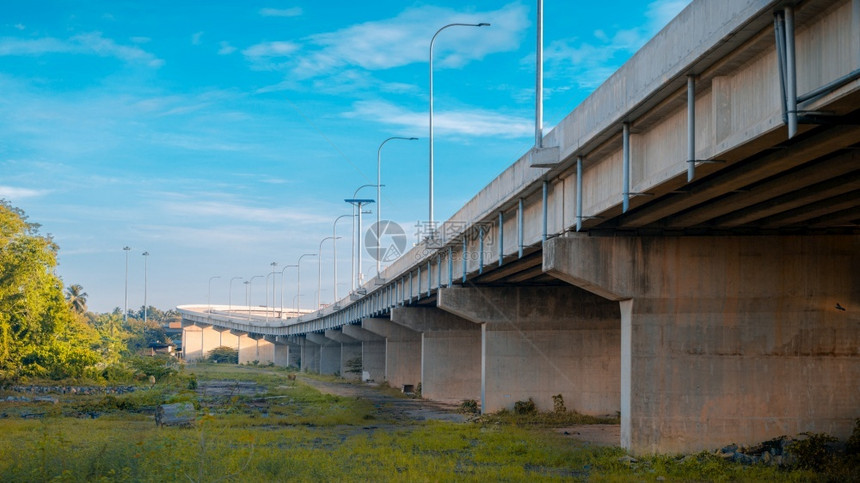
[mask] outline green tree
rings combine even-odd
[[[38,224],[29,223],[24,212],[0,198],[0,380],[29,375],[58,378],[80,376],[87,367],[99,362],[99,356],[92,348],[97,341],[92,330],[72,311],[63,294],[63,285],[54,272],[58,248],[51,238],[38,234]]]
[[[77,283],[66,287],[66,299],[72,309],[79,314],[83,314],[87,312],[87,307],[86,303],[88,295],[87,293],[83,291],[83,287]]]

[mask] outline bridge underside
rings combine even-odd
[[[240,361],[268,361],[316,372],[345,374],[360,359],[362,375],[436,400],[479,400],[483,412],[507,408],[530,397],[541,410],[551,410],[560,396],[567,408],[591,415],[621,415],[621,445],[635,453],[690,452],[735,443],[748,444],[807,431],[849,435],[860,410],[860,0],[785,2],[741,1],[695,2],[683,13],[691,24],[673,21],[650,51],[665,69],[637,56],[544,138],[547,145],[558,144],[561,160],[544,170],[522,158],[455,214],[473,225],[439,247],[419,246],[363,288],[368,292],[343,307],[278,325],[260,317],[217,317],[185,310],[185,356],[193,360],[220,344],[240,348]],[[782,107],[774,29],[774,11],[796,5],[799,80],[806,93],[798,98],[798,131],[789,136]],[[681,43],[721,23],[711,20],[723,13],[727,30],[681,68],[671,64],[688,52]],[[840,84],[821,90],[821,85],[841,76]],[[215,329],[213,322],[236,330]],[[645,86],[647,76],[659,86]]]

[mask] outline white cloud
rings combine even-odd
[[[49,193],[49,190],[37,190],[33,189],[9,186],[4,186],[0,185],[0,198],[11,200],[18,200],[27,198],[31,198],[43,196]]]
[[[294,7],[290,8],[283,9],[269,8],[263,8],[259,10],[259,14],[263,16],[270,17],[293,17],[302,15],[303,11],[301,7]]]
[[[219,43],[219,47],[218,54],[221,55],[228,55],[233,53],[238,49],[228,43],[230,42],[222,41]]]
[[[204,32],[200,31],[201,32],[197,32],[192,35],[191,43],[196,46],[201,44],[202,42],[202,38],[204,34]]]
[[[280,41],[273,41],[255,44],[243,50],[242,53],[254,68],[264,70],[275,69],[285,62],[285,58],[299,49],[299,45],[292,42]]]
[[[479,110],[446,111],[434,113],[434,129],[437,134],[446,134],[474,136],[489,136],[511,138],[526,136],[533,132],[533,121],[530,119],[506,115],[491,111]],[[374,101],[361,101],[354,104],[353,110],[344,114],[345,117],[371,120],[381,123],[401,126],[403,134],[412,134],[424,132],[428,127],[428,119],[426,111],[412,112],[390,103]]]
[[[619,68],[625,59],[640,48],[686,6],[691,0],[657,0],[648,4],[644,16],[649,20],[645,25],[629,29],[621,29],[614,32],[608,32],[601,29],[595,30],[591,41],[575,38],[562,39],[551,43],[545,49],[545,66],[548,80],[557,79],[566,84],[573,83],[579,87],[589,89],[597,87]],[[563,91],[568,89],[560,88],[555,91]],[[552,91],[551,87],[547,92],[548,96]],[[523,63],[532,62],[530,58]]]
[[[93,32],[74,36],[66,40],[47,37],[36,39],[30,39],[4,38],[0,39],[0,56],[36,56],[48,54],[87,54],[105,57],[114,57],[129,63],[141,63],[157,68],[164,64],[162,60],[138,47],[120,45],[113,40],[103,37],[100,32]]]
[[[456,68],[491,54],[516,49],[529,22],[527,8],[519,3],[512,3],[496,10],[464,13],[451,9],[432,6],[409,8],[393,18],[362,23],[339,30],[310,36],[301,45],[302,56],[294,55],[298,49],[293,43],[286,44],[296,47],[280,56],[291,55],[289,62],[269,63],[268,68],[285,70],[300,79],[328,75],[355,66],[368,70],[382,70],[427,61],[429,43],[438,27],[451,23],[492,23],[490,28],[455,27],[447,30],[437,38],[434,48],[434,62],[437,68]],[[254,54],[257,49],[265,51],[264,47],[253,46],[245,51],[250,61],[258,63],[263,56]],[[437,19],[431,25],[427,18]]]

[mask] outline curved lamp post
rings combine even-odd
[[[266,297],[266,306],[265,304],[266,319],[268,322],[268,313],[269,309],[268,300],[268,279],[270,275],[272,278],[273,289],[272,292],[272,311],[274,317],[275,295],[275,280],[274,276],[275,274],[275,267],[277,266],[277,262],[272,261],[270,264],[272,270],[270,274],[267,274],[266,281],[266,291],[265,289]]]
[[[229,282],[228,289],[228,313],[232,312],[232,284],[233,280],[241,280],[244,278],[240,277],[232,277]]]
[[[355,211],[356,205],[358,209],[359,225],[358,229],[359,233],[361,229],[361,205],[366,202],[371,202],[374,200],[359,200],[356,198],[359,191],[363,188],[377,186],[372,184],[366,184],[360,186],[356,189],[352,198],[345,201],[353,205],[353,218],[352,237],[353,243],[351,265],[351,276],[352,280],[351,285],[351,291],[355,291],[356,269],[356,264],[355,260],[356,250],[359,254],[359,264],[360,266],[360,232],[358,238],[358,249],[356,243],[357,239],[356,234],[355,218],[356,214]]]
[[[435,230],[434,221],[434,154],[433,103],[434,98],[433,93],[433,47],[437,36],[444,30],[448,28],[457,26],[472,27],[479,27],[490,26],[489,23],[468,24],[466,23],[453,23],[444,26],[437,30],[431,39],[429,50],[429,220],[430,228]]]
[[[207,313],[211,314],[211,284],[213,280],[222,278],[219,276],[214,276],[209,278],[208,284],[207,303]]]
[[[379,275],[380,269],[380,251],[381,227],[380,223],[381,215],[381,154],[382,147],[389,141],[394,140],[416,140],[419,138],[413,137],[390,137],[381,143],[378,149],[377,156],[377,208],[376,224],[377,234],[376,265],[377,276]],[[334,300],[338,300],[336,296]]]
[[[122,247],[125,252],[125,285],[124,308],[124,321],[128,322],[127,321],[128,309],[128,254],[131,249],[129,246]]]
[[[251,318],[251,295],[252,283],[255,278],[264,278],[264,276],[262,275],[256,275],[258,276],[253,276],[246,282],[248,285],[247,289],[248,291],[247,299],[248,309],[248,320],[252,319]]]
[[[145,264],[145,268],[144,301],[144,322],[146,326],[147,320],[147,283],[148,273],[147,275],[148,267],[148,256],[150,255],[148,251],[143,251],[142,255],[144,258]]]
[[[299,314],[300,306],[300,299],[301,295],[300,286],[300,263],[303,258],[307,256],[316,256],[316,254],[311,253],[307,253],[300,256],[297,261],[297,284],[296,307],[296,313]]]
[[[290,265],[285,265],[282,269],[281,273],[282,279],[281,302],[280,307],[282,315],[284,311],[284,293],[286,284],[285,277],[285,273],[286,269],[291,268],[296,268],[299,266],[294,264],[288,264]]]
[[[336,225],[339,220],[346,217],[353,216],[354,219],[354,215],[345,214],[347,215],[340,215],[334,220],[333,225],[332,237],[334,237],[333,242],[333,278],[334,276],[333,289],[334,303],[337,303],[338,299],[337,286],[337,257],[336,240],[340,238],[336,234]]]
[[[316,307],[318,311],[320,307],[321,279],[321,251],[322,245],[325,241],[330,239],[333,241],[340,237],[332,236],[323,238],[320,242],[317,256],[318,258],[318,285],[316,301]]]

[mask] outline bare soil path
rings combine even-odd
[[[392,418],[396,421],[416,421],[433,420],[453,422],[465,422],[470,416],[459,412],[456,405],[421,399],[404,398],[386,394],[374,387],[361,384],[355,384],[347,382],[334,382],[322,381],[300,375],[298,377],[305,383],[324,393],[345,397],[355,397],[370,401],[375,407],[382,417]]]

